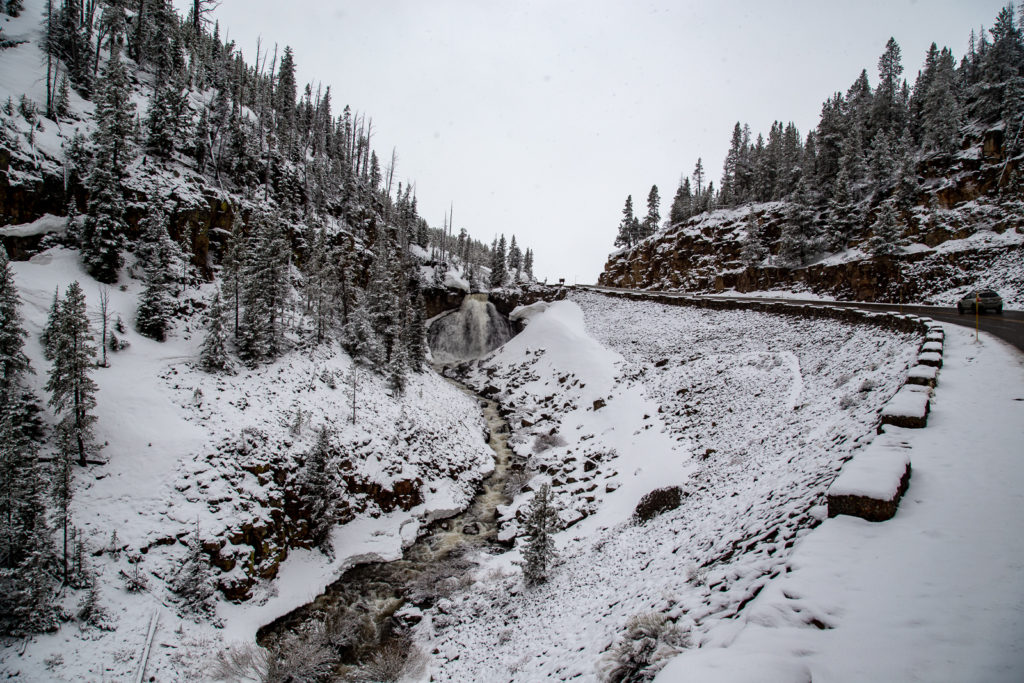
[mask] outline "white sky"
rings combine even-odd
[[[840,3],[823,0],[700,2],[578,0],[330,0],[223,0],[214,16],[251,62],[259,35],[265,45],[293,46],[300,84],[315,80],[331,86],[335,115],[347,104],[374,119],[374,146],[384,166],[397,146],[397,177],[416,183],[420,214],[438,228],[451,202],[456,226],[487,242],[500,232],[535,250],[537,277],[594,283],[611,251],[626,194],[642,215],[650,185],[659,185],[664,219],[682,173],[690,174],[699,155],[717,187],[733,124],[738,120],[765,134],[773,120],[794,121],[803,136],[816,124],[822,103],[833,91],[845,91],[864,67],[875,85],[878,59],[890,35],[901,45],[906,76],[911,85],[932,40],[962,57],[972,27],[989,26],[1005,0],[864,0]],[[192,0],[174,0],[181,10]]]

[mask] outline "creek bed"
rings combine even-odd
[[[462,512],[452,517],[431,523],[415,542],[405,549],[402,558],[394,561],[359,564],[347,570],[312,601],[260,628],[257,634],[257,642],[271,651],[292,634],[301,637],[318,629],[337,652],[340,667],[358,664],[383,647],[400,640],[405,627],[414,623],[395,615],[406,605],[427,607],[449,594],[465,581],[476,564],[466,556],[475,550],[504,550],[498,542],[497,506],[510,503],[504,487],[517,457],[508,448],[509,425],[500,413],[497,402],[478,395],[460,382],[445,376],[456,386],[479,403],[485,420],[489,446],[494,451],[495,469],[481,484],[470,505]]]

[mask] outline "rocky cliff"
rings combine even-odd
[[[601,285],[640,289],[700,292],[788,290],[852,300],[950,303],[971,286],[986,286],[998,289],[1012,308],[1024,305],[1024,200],[1017,174],[1021,159],[1005,159],[1002,130],[993,130],[966,142],[961,154],[925,158],[918,164],[918,192],[914,205],[900,212],[903,247],[890,256],[870,257],[866,249],[875,212],[884,196],[865,200],[865,223],[856,231],[847,250],[823,254],[806,265],[795,267],[782,263],[779,246],[790,212],[786,201],[706,212],[676,225],[667,226],[631,248],[611,254],[599,279]],[[758,263],[745,263],[741,258],[742,241],[751,225],[759,226],[769,255]],[[828,228],[824,210],[813,215],[822,232]]]

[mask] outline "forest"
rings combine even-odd
[[[665,226],[672,227],[704,212],[756,203],[783,201],[787,207],[785,227],[777,243],[769,244],[754,224],[744,241],[742,257],[747,266],[760,262],[771,251],[783,266],[798,267],[825,253],[836,253],[862,241],[872,256],[894,254],[902,245],[902,218],[920,198],[921,167],[948,168],[988,130],[998,129],[1005,159],[1015,159],[1024,149],[1024,41],[1022,23],[1011,4],[999,11],[990,30],[971,31],[966,54],[958,62],[950,49],[932,43],[912,86],[904,73],[901,48],[891,37],[878,61],[874,86],[865,68],[845,92],[837,91],[824,101],[817,127],[803,136],[793,123],[774,122],[768,132],[754,137],[749,125],[735,123],[717,187],[699,158],[691,175],[684,175],[670,204]],[[614,246],[629,248],[660,229],[660,196],[655,185],[648,196],[646,216],[635,215],[632,196],[627,197]],[[1000,188],[1006,195],[1020,192],[1020,175],[1008,162],[1004,171],[1012,175]]]

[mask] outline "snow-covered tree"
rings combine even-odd
[[[206,372],[231,374],[233,370],[232,364],[227,351],[227,332],[224,325],[224,312],[219,291],[215,291],[207,308],[205,325],[207,330],[199,357],[199,367]]]
[[[495,241],[492,250],[490,281],[490,285],[491,289],[503,287],[508,278],[506,262],[506,244],[505,236],[502,234],[499,239]]]
[[[660,221],[660,198],[657,186],[652,184],[647,200],[647,213],[642,224],[642,233],[641,237],[646,237],[652,235],[658,229]]]
[[[768,249],[764,242],[764,232],[762,227],[755,217],[751,214],[746,221],[746,232],[741,241],[740,260],[747,266],[758,266],[768,254]]]
[[[868,250],[874,256],[892,255],[899,252],[902,239],[902,229],[899,224],[894,201],[890,199],[885,201],[879,206],[874,223],[872,225],[872,236],[867,243]]]
[[[330,541],[330,533],[336,521],[336,503],[340,494],[336,480],[331,471],[332,455],[331,433],[325,426],[318,429],[316,442],[307,453],[297,480],[297,496],[309,525],[309,537],[313,545],[329,555],[333,552]]]
[[[283,235],[283,227],[278,216],[270,216],[259,219],[249,238],[241,271],[241,299],[244,307],[240,322],[238,346],[239,355],[247,364],[254,365],[277,356],[283,350],[284,334],[283,310],[290,291],[288,272],[289,249]]]
[[[534,258],[532,250],[528,247],[524,255],[523,265],[523,269],[526,276],[527,280],[531,282],[535,280],[533,268],[534,268]]]
[[[168,232],[168,221],[158,202],[152,202],[148,208],[146,217],[142,222],[142,235],[138,251],[140,264],[144,267],[145,279],[145,287],[140,296],[136,320],[136,327],[140,333],[158,341],[163,341],[174,311],[174,304],[171,288],[175,275],[173,268],[177,249]]]
[[[533,586],[546,581],[550,567],[555,558],[555,544],[552,535],[557,531],[559,520],[549,485],[545,483],[536,491],[528,509],[523,531],[526,540],[523,550],[523,558],[522,562],[524,579],[527,586]]]
[[[514,284],[518,284],[520,280],[522,272],[522,263],[523,255],[517,243],[515,235],[513,235],[509,244],[507,259],[507,270],[511,279]]]
[[[95,394],[97,387],[89,375],[94,364],[95,352],[90,332],[84,293],[77,281],[69,285],[59,308],[58,323],[51,333],[50,343],[53,360],[46,387],[51,396],[49,403],[59,414],[63,414],[61,428],[72,444],[82,466],[86,465],[87,455],[95,450],[92,426],[96,419],[92,412],[96,405]]]
[[[634,215],[632,196],[628,194],[622,213],[622,218],[619,223],[617,236],[615,242],[615,246],[620,247],[632,247],[637,240],[638,222]]]
[[[213,578],[207,556],[203,549],[198,518],[194,532],[189,538],[186,556],[181,566],[171,582],[171,590],[180,598],[183,611],[196,615],[204,615],[212,613],[214,591]]]

